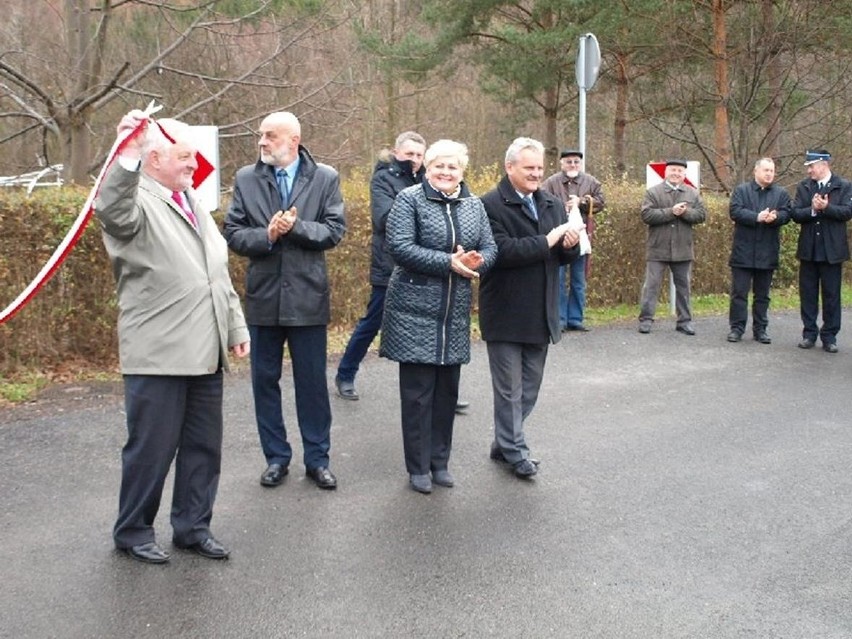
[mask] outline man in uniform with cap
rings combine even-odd
[[[593,214],[601,212],[605,205],[601,184],[597,179],[583,171],[583,153],[575,149],[567,149],[560,152],[560,170],[542,183],[543,190],[556,196],[566,204],[566,213],[574,206],[578,207],[590,239],[592,238],[594,227]],[[559,314],[560,324],[563,331],[588,331],[584,319],[586,281],[589,255],[582,255],[568,266],[561,266],[559,270]],[[566,271],[568,271],[568,282],[566,288]]]
[[[852,217],[852,183],[831,173],[831,156],[825,149],[813,151],[807,151],[804,162],[808,176],[797,185],[792,212],[792,220],[800,225],[800,230],[796,255],[800,262],[799,277],[800,311],[803,324],[802,340],[797,345],[803,349],[813,348],[819,334],[824,352],[837,353],[836,337],[841,325],[841,287],[843,262],[849,259],[849,249],[847,237],[847,223]],[[822,327],[817,326],[820,290],[822,297]]]
[[[686,160],[675,159],[666,161],[665,177],[663,182],[648,189],[643,200],[641,213],[642,221],[649,226],[646,247],[646,271],[640,304],[639,333],[650,333],[664,274],[667,267],[671,271],[675,287],[675,301],[677,317],[676,331],[690,336],[695,334],[691,321],[690,291],[691,267],[694,259],[693,238],[693,226],[705,221],[706,211],[697,189],[685,184]]]

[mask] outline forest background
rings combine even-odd
[[[114,139],[114,128],[123,113],[155,100],[166,108],[158,115],[219,126],[221,175],[226,192],[236,169],[256,158],[256,132],[260,119],[271,111],[290,110],[302,120],[303,142],[317,158],[342,171],[350,230],[342,246],[331,254],[336,326],[351,326],[366,298],[367,182],[378,151],[392,144],[397,132],[414,128],[431,141],[441,137],[464,141],[471,150],[471,181],[481,194],[498,179],[506,146],[518,134],[544,141],[553,172],[560,148],[577,146],[578,113],[574,63],[580,35],[595,33],[603,55],[600,77],[587,99],[586,170],[603,181],[609,204],[595,258],[606,279],[590,280],[593,303],[635,302],[641,278],[643,228],[635,225],[648,162],[674,156],[701,161],[702,187],[712,215],[701,240],[705,271],[697,261],[696,286],[714,292],[726,291],[730,230],[725,197],[736,184],[750,177],[755,158],[775,157],[779,183],[789,189],[803,177],[802,160],[806,148],[828,148],[835,157],[834,172],[850,176],[852,72],[849,39],[852,3],[811,0],[519,0],[6,0],[0,35],[0,175],[15,175],[59,164],[66,187],[25,200],[4,193],[0,216],[5,233],[0,245],[0,306],[15,297],[66,230]],[[0,328],[0,374],[74,359],[95,360],[93,337],[82,337],[83,325],[98,326],[102,353],[114,347],[114,301],[80,300],[102,276],[85,269],[75,276],[73,263],[91,264],[110,277],[97,233],[90,233],[34,307]],[[781,286],[795,281],[793,259],[780,272]],[[792,240],[785,236],[787,260]]]

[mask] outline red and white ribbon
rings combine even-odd
[[[79,240],[94,213],[93,203],[98,194],[101,182],[108,169],[130,140],[136,137],[144,130],[147,121],[143,120],[137,127],[131,130],[121,132],[112,146],[105,163],[101,169],[80,213],[64,238],[42,269],[18,297],[0,313],[0,324],[4,323],[10,319],[28,303],[50,279],[63,263]],[[148,119],[163,107],[154,105],[153,100],[144,111]]]

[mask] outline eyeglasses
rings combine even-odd
[[[563,159],[564,163],[573,165],[577,165],[581,164],[581,160],[577,159],[575,160],[567,159]]]

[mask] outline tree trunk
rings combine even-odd
[[[616,98],[614,120],[614,131],[613,148],[615,168],[617,172],[623,174],[626,170],[626,134],[628,110],[629,82],[628,72],[629,62],[629,55],[620,52],[615,54],[616,63],[614,67],[615,74]]]
[[[553,88],[545,90],[544,101],[544,138],[543,142],[545,149],[545,169],[552,168],[551,172],[558,170],[559,149],[557,132],[558,112],[558,100],[557,89]]]
[[[717,95],[714,122],[714,154],[713,161],[715,174],[722,187],[729,190],[731,186],[729,125],[728,106],[730,99],[730,91],[728,79],[727,41],[726,20],[726,0],[712,0],[714,73]]]
[[[89,181],[88,166],[91,160],[90,149],[90,137],[86,118],[83,113],[78,113],[71,118],[67,129],[67,143],[65,156],[68,160],[65,170],[65,179],[72,183],[80,185],[88,185]]]
[[[781,68],[780,57],[774,35],[774,0],[763,0],[762,5],[763,31],[764,35],[771,43],[771,52],[767,62],[767,81],[769,93],[769,99],[766,113],[767,127],[764,154],[777,159],[780,155],[781,117],[782,107],[782,85],[783,69]]]

